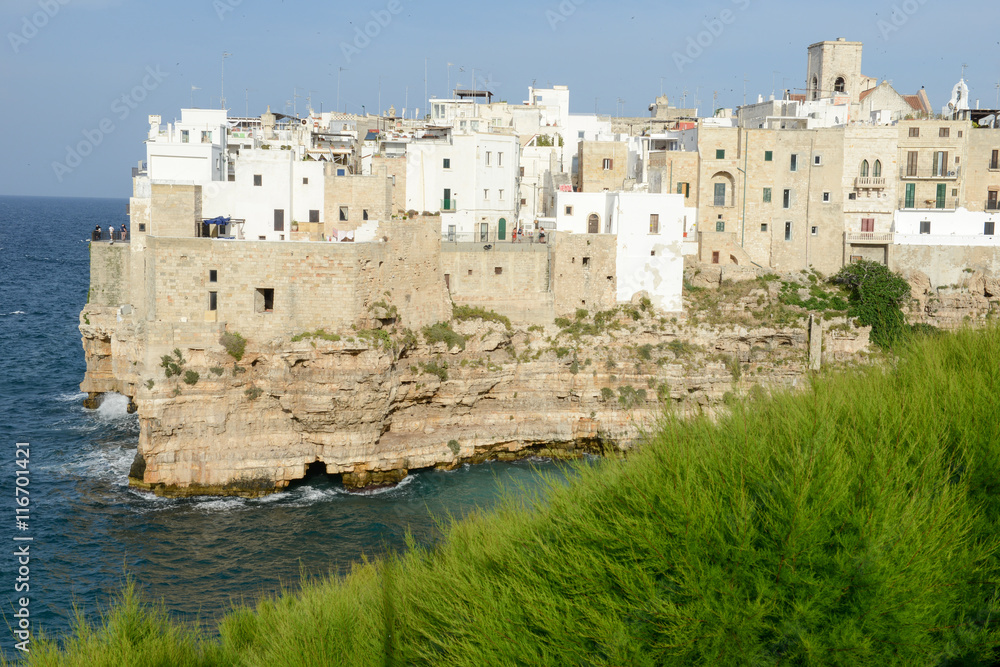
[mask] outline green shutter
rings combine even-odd
[[[716,159],[720,160],[725,159],[725,149],[717,149],[716,152]]]
[[[905,191],[905,199],[904,208],[910,209],[915,208],[915,183],[907,183]]]
[[[773,151],[765,151],[764,155],[764,159],[767,163],[773,160]]]
[[[941,183],[937,185],[936,208],[942,209],[945,208],[945,204],[947,184]]]
[[[763,189],[763,203],[770,203],[772,200],[772,189],[769,187]]]

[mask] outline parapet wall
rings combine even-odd
[[[90,288],[88,294],[88,303],[97,306],[117,306],[130,303],[129,286],[129,276],[131,272],[131,259],[130,246],[126,244],[90,243]]]
[[[552,255],[551,288],[555,306],[555,316],[573,315],[578,308],[595,312],[614,308],[617,302],[616,260],[618,236],[606,234],[575,234],[555,231],[552,235]]]
[[[554,320],[553,298],[549,286],[550,245],[546,244],[516,244],[504,243],[492,244],[491,250],[485,250],[482,243],[447,243],[442,246],[441,259],[443,278],[454,304],[484,307],[504,315],[516,322],[540,325]]]

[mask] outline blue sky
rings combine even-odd
[[[840,36],[865,42],[864,74],[890,79],[900,92],[911,93],[925,85],[935,110],[945,104],[966,63],[972,98],[993,107],[1000,78],[1000,8],[990,3],[961,10],[941,0],[814,2],[778,0],[712,0],[680,3],[633,0],[509,0],[499,3],[392,0],[350,3],[263,0],[176,0],[167,4],[129,0],[2,0],[0,7],[0,118],[3,122],[0,194],[128,197],[130,167],[143,158],[147,116],[156,113],[169,123],[193,100],[196,107],[219,107],[222,52],[232,53],[225,63],[226,99],[233,114],[261,114],[267,105],[282,112],[298,88],[297,107],[302,114],[310,94],[316,110],[336,107],[338,70],[341,66],[340,109],[378,111],[380,77],[382,109],[423,106],[425,59],[430,95],[447,95],[448,62],[452,84],[471,85],[473,67],[479,80],[488,80],[501,100],[523,102],[529,86],[570,85],[573,111],[642,116],[661,88],[678,106],[686,89],[688,106],[698,98],[703,115],[710,111],[717,90],[719,106],[733,107],[743,102],[744,78],[748,101],[775,89],[804,87],[807,45]],[[367,46],[355,36],[366,27],[375,35]],[[83,142],[86,156],[69,153]],[[701,37],[701,53],[688,47]]]

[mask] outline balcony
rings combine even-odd
[[[884,189],[886,186],[886,177],[856,177],[854,185],[855,189]]]
[[[991,159],[988,164],[989,164],[988,169],[991,171],[1000,171],[1000,160]]]
[[[984,210],[989,211],[1000,211],[1000,201],[994,199],[990,199],[986,202]]]
[[[959,208],[961,201],[957,198],[946,198],[939,203],[935,198],[921,199],[911,199],[901,198],[898,202],[898,210],[953,210]]]
[[[457,199],[452,198],[450,199],[442,199],[441,207],[440,209],[442,213],[447,212],[457,212]]]
[[[900,172],[900,178],[903,180],[938,180],[942,181],[955,180],[961,177],[961,167],[954,165],[952,169],[939,170],[935,168],[919,168],[915,169],[911,168],[903,167]]]
[[[892,244],[894,240],[894,234],[891,232],[846,232],[845,236],[847,243],[856,244],[866,244],[881,245]]]

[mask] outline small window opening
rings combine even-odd
[[[216,270],[210,270],[209,273],[209,282],[213,283],[217,282],[218,276],[218,271]]]
[[[273,312],[274,308],[274,288],[257,288],[255,296],[255,312]]]

